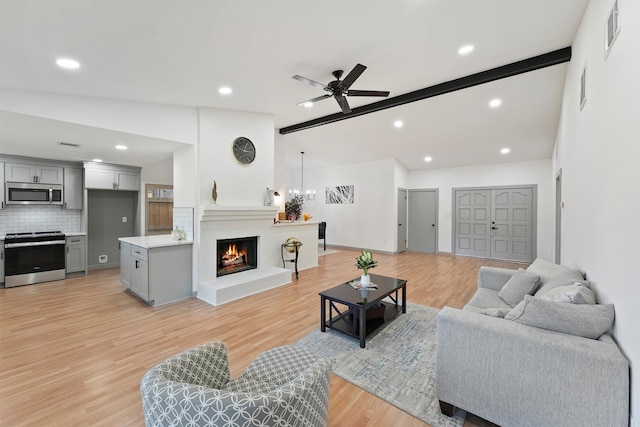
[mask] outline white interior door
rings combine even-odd
[[[465,255],[481,257],[490,257],[491,239],[491,230],[490,226],[491,210],[491,205],[490,190],[484,189],[474,189],[470,190],[455,190],[455,208],[456,220],[454,225],[455,253],[461,255]]]

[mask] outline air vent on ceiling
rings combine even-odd
[[[615,0],[613,4],[612,8],[609,14],[605,27],[605,59],[606,59],[620,31],[620,21],[618,0]]]
[[[81,145],[72,143],[65,142],[59,142],[58,144],[62,146],[65,146],[77,148]]]

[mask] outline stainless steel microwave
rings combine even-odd
[[[60,184],[23,183],[11,182],[6,182],[6,190],[7,204],[46,204],[63,205],[63,186]]]

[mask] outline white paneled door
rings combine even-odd
[[[534,187],[510,188],[458,189],[454,190],[455,217],[454,226],[455,254],[516,261],[531,262],[533,258],[535,219],[535,213]]]

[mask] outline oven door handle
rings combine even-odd
[[[65,240],[56,240],[54,241],[31,242],[13,243],[5,243],[5,249],[15,248],[28,247],[40,246],[57,245],[65,245]]]

